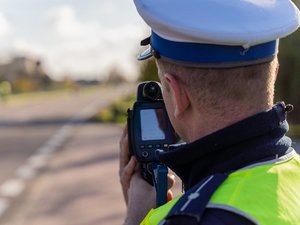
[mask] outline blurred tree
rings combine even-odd
[[[39,86],[37,81],[35,80],[31,80],[25,77],[19,77],[14,81],[12,85],[12,89],[14,93],[32,92],[39,90]]]
[[[147,81],[151,80],[155,81],[159,81],[157,73],[157,69],[156,64],[154,59],[149,59],[151,60],[147,60],[142,63],[140,74],[139,81]]]
[[[6,81],[2,81],[0,84],[0,98],[3,100],[1,101],[5,101],[7,97],[11,94],[12,90],[12,87],[10,82]]]
[[[300,124],[300,72],[300,53],[299,49],[300,45],[300,30],[299,30],[287,38],[281,40],[280,45],[280,52],[279,56],[280,68],[278,78],[276,85],[276,101],[282,100],[295,106],[293,112],[289,114],[289,119],[291,123],[295,123]],[[294,3],[300,8],[300,0],[294,0]]]
[[[115,67],[113,67],[110,71],[108,76],[107,83],[112,84],[118,84],[126,82],[126,80],[124,76],[118,68],[116,65]]]

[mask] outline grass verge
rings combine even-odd
[[[288,136],[298,138],[300,138],[300,124],[291,124],[290,123],[289,128]]]
[[[63,96],[72,94],[76,92],[83,92],[83,93],[96,91],[100,89],[106,88],[106,86],[104,85],[95,85],[93,86],[81,87],[75,90],[76,89],[64,89],[47,91],[35,92],[29,93],[15,94],[7,96],[5,99],[0,99],[0,105],[4,104],[7,106],[23,105],[29,103],[37,102],[42,100],[55,98]]]

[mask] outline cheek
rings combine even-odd
[[[164,102],[169,116],[172,116],[169,114],[173,114],[171,113],[172,109],[172,105],[170,99],[169,93],[165,90],[163,88],[162,93]]]
[[[169,101],[165,101],[165,104],[168,115],[173,125],[174,117],[174,110],[171,104],[169,104],[170,102]]]
[[[166,109],[169,117],[172,124],[173,126],[174,116],[174,109],[172,104],[171,103],[170,97],[167,91],[165,90],[163,90],[163,97]]]
[[[180,129],[179,128],[176,120],[174,116],[174,107],[171,100],[169,95],[165,91],[165,94],[163,94],[163,98],[164,98],[165,105],[167,112],[168,115],[171,123],[175,130],[178,134],[180,133]]]
[[[167,92],[165,92],[165,95],[163,92],[163,96],[165,104],[170,121],[174,129],[179,136],[182,140],[186,141],[185,136],[179,121],[174,117],[174,107],[172,103],[171,99]]]

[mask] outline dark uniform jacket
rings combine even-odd
[[[218,173],[229,173],[255,163],[265,161],[282,156],[292,151],[291,145],[293,141],[285,135],[288,130],[288,124],[286,120],[286,112],[284,103],[278,103],[270,110],[255,115],[189,144],[182,145],[160,155],[160,160],[175,172],[182,180],[186,191],[195,185],[205,177]],[[247,219],[232,213],[219,209],[206,209],[201,219],[201,225],[253,225]],[[187,218],[176,217],[166,224],[190,224]]]

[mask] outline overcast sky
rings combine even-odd
[[[138,15],[132,0],[18,0],[0,0],[0,59],[4,60],[7,56],[16,55],[29,55],[35,58],[40,58],[52,76],[58,78],[63,75],[68,74],[79,77],[80,76],[92,78],[108,72],[112,66],[117,66],[120,70],[128,75],[134,74],[137,63],[135,58],[139,50],[139,41],[149,33],[148,29]]]

